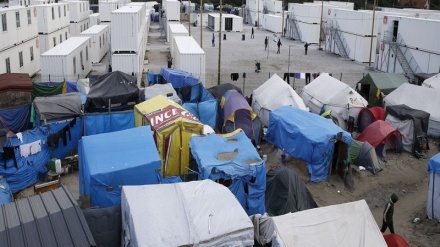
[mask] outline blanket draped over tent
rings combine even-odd
[[[32,98],[33,99],[37,97],[51,96],[56,95],[67,92],[62,90],[67,88],[65,88],[65,84],[64,82],[56,83],[52,82],[42,83],[35,83],[34,81],[33,85]]]
[[[205,136],[192,137],[190,142],[191,152],[198,165],[199,173],[199,180],[210,179],[215,181],[220,180],[226,181],[230,180],[229,188],[249,215],[257,214],[264,214],[265,210],[264,196],[266,185],[266,165],[242,130],[238,130],[225,136],[213,134]]]
[[[440,154],[437,154],[429,160],[428,164],[429,180],[428,190],[427,209],[427,214],[430,219],[436,218],[439,222],[440,220],[440,164]]]

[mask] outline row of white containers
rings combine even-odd
[[[68,26],[48,34],[39,34],[39,38],[40,54],[42,54],[51,49],[57,45],[65,41],[71,37],[70,32],[70,27]]]
[[[174,55],[175,46],[175,42],[174,37],[181,36],[189,36],[189,32],[188,31],[184,25],[179,23],[170,22],[168,25],[168,33],[167,37],[170,47],[170,53],[173,58]]]
[[[38,37],[36,36],[15,46],[9,48],[5,50],[0,51],[0,74],[7,73],[7,66],[9,66],[10,72],[15,73],[26,73],[31,76],[37,73],[40,69],[40,53],[38,43]],[[21,51],[22,66],[20,66],[20,53]],[[9,64],[5,63],[9,62]]]
[[[180,21],[180,2],[176,0],[167,0],[165,6],[166,6],[165,10],[166,18],[167,22],[174,21]]]
[[[281,33],[282,31],[283,20],[281,16],[278,16],[270,14],[265,14],[264,17],[263,28],[268,31],[275,33]]]
[[[70,28],[71,36],[79,36],[82,32],[86,30],[90,27],[89,23],[89,19],[88,18],[84,20],[76,23],[70,23]]]
[[[93,13],[95,14],[91,14],[89,17],[89,23],[91,27],[95,25],[100,25],[101,23],[100,18],[100,14],[98,13]]]
[[[33,14],[38,13],[38,33],[43,34],[48,34],[68,26],[70,22],[69,19],[70,12],[69,11],[68,3],[64,2],[62,3],[54,3],[46,5],[37,5],[35,8],[38,10]]]
[[[29,7],[13,6],[15,7],[3,8],[0,9],[0,13],[1,15],[5,14],[7,26],[7,30],[0,32],[0,51],[6,49],[24,41],[36,38],[38,35],[38,22],[36,14],[36,9],[33,7]],[[16,12],[19,12],[20,27],[16,28]],[[30,13],[30,23],[29,25],[27,14]]]
[[[42,54],[40,58],[41,66],[41,81],[53,81],[58,82],[66,80],[76,81],[76,80],[84,78],[90,73],[92,66],[92,61],[90,57],[91,41],[89,37],[72,37],[53,48]]]
[[[229,14],[222,14],[222,31],[242,32],[243,28],[243,18],[235,15]],[[220,30],[220,16],[217,12],[212,14],[208,14],[208,28],[209,28],[215,32],[219,32]]]
[[[206,54],[196,41],[192,36],[174,36],[175,48],[173,56],[174,60],[173,64],[175,69],[186,71],[199,78],[201,83],[205,84],[205,74]]]
[[[69,21],[72,22],[80,22],[84,20],[89,18],[90,14],[89,12],[90,8],[89,3],[88,1],[65,1],[69,4],[70,14]]]
[[[111,13],[116,10],[125,5],[123,0],[108,0],[106,1],[99,1],[99,8],[100,18],[101,22],[111,22]]]
[[[319,43],[319,33],[321,14],[321,5],[315,4],[301,4],[293,3],[289,5],[289,18],[293,19],[293,18],[297,20],[297,26],[299,30],[298,33],[300,33],[301,41],[308,43]],[[324,13],[327,14],[327,12]]]
[[[95,63],[99,63],[104,56],[105,56],[109,49],[109,26],[107,25],[94,25],[80,34],[81,36],[90,37],[91,41],[90,57],[92,64]]]
[[[144,40],[145,30],[145,20],[146,16],[145,11],[146,11],[144,6],[125,6],[121,8],[112,12],[111,15],[111,47],[112,53],[116,51],[138,51],[139,44]]]

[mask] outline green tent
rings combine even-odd
[[[376,106],[382,106],[382,94],[387,95],[404,83],[408,83],[408,79],[403,74],[385,73],[370,73],[364,77],[357,83],[361,85],[361,87],[358,92],[368,101],[369,107]]]
[[[375,174],[381,170],[381,165],[376,153],[375,149],[368,142],[364,142],[358,141],[353,139],[349,149],[349,160],[351,164],[354,164],[358,166],[362,166],[374,174]]]

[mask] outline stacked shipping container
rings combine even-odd
[[[65,3],[55,3],[40,5],[36,5],[38,16],[38,29],[40,44],[41,42],[40,55],[52,48],[66,40],[71,37],[70,30],[69,21],[70,9],[68,3],[64,2]]]
[[[90,37],[91,41],[91,43],[90,58],[92,63],[99,63],[101,59],[105,56],[109,49],[109,41],[108,43],[109,35],[109,29],[108,25],[95,25],[90,28],[84,31],[80,34],[81,36]]]

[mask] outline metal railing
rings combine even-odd
[[[414,73],[420,73],[421,70],[411,52],[409,47],[406,44],[402,36],[398,33],[396,38],[389,32],[384,32],[384,42],[389,44],[391,50],[395,53],[396,57],[400,64],[405,74],[414,80]]]
[[[348,45],[346,41],[342,32],[341,31],[337,21],[335,20],[334,19],[331,23],[330,30],[331,33],[333,38],[334,39],[340,53],[341,57],[345,58],[349,58],[350,50]]]
[[[301,41],[302,36],[301,31],[298,25],[298,21],[296,19],[293,14],[290,13],[288,18],[287,21],[287,28],[288,32],[287,36],[292,39],[296,40]]]

